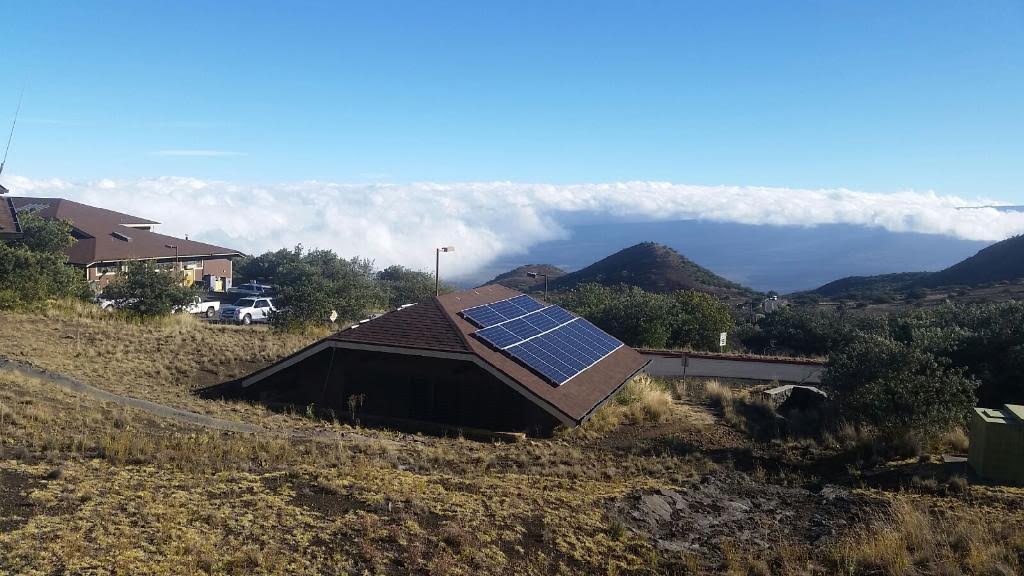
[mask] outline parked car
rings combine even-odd
[[[215,318],[220,307],[219,301],[204,301],[199,297],[194,297],[192,304],[173,310],[172,313],[183,312],[191,314],[200,314],[209,319]]]
[[[127,305],[137,302],[137,299],[129,299],[119,304],[117,301],[100,296],[96,296],[93,301],[105,312],[112,312]]]
[[[241,296],[269,296],[273,295],[275,291],[273,287],[269,285],[261,284],[254,282],[249,282],[229,288],[227,292],[234,295]]]
[[[238,299],[233,305],[225,306],[220,310],[220,320],[224,322],[230,322],[244,325],[248,325],[255,322],[260,323],[268,322],[271,315],[277,311],[271,298],[249,297]]]

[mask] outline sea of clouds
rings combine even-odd
[[[927,192],[872,193],[843,189],[816,190],[741,186],[700,186],[659,182],[632,182],[564,185],[492,182],[385,184],[352,184],[314,181],[257,185],[182,177],[84,181],[10,176],[4,182],[13,195],[60,197],[160,221],[159,232],[224,245],[250,254],[297,245],[330,249],[344,256],[360,255],[374,259],[379,267],[396,263],[422,270],[432,270],[435,246],[455,245],[456,253],[445,256],[445,268],[451,276],[469,275],[496,258],[517,254],[538,243],[567,237],[566,220],[584,218],[593,223],[603,218],[636,221],[695,219],[757,225],[812,226],[826,224],[849,224],[884,228],[889,231],[941,234],[968,240],[997,241],[1024,232],[1024,212],[1004,211],[989,207],[1000,202],[978,198],[970,199]]]

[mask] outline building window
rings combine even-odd
[[[113,263],[109,263],[96,266],[96,272],[98,276],[115,275],[122,271],[122,266],[118,261]]]

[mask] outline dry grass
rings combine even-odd
[[[992,516],[977,510],[961,510],[950,512],[929,509],[926,505],[898,497],[893,503],[889,512],[881,516],[870,526],[863,528],[848,540],[836,546],[832,551],[837,572],[844,575],[879,574],[906,576],[921,574],[963,575],[973,574],[1012,575],[1024,572],[1024,524]]]
[[[591,436],[604,434],[624,424],[639,424],[649,422],[660,422],[668,417],[672,409],[672,395],[664,384],[645,374],[639,374],[632,379],[611,399],[603,406],[575,433],[580,435]]]
[[[56,302],[40,315],[0,311],[0,355],[79,379],[94,386],[120,394],[147,399],[166,405],[234,420],[243,420],[266,426],[291,426],[297,423],[256,406],[242,403],[209,402],[195,397],[194,389],[243,376],[299,349],[323,335],[316,333],[275,333],[263,327],[245,327],[210,324],[188,315],[175,315],[143,321],[116,313],[103,313],[94,306],[75,302]]]
[[[0,545],[0,574],[476,574],[663,574],[1001,574],[1021,571],[1024,492],[973,485],[939,495],[926,491],[913,495],[872,489],[895,503],[890,511],[827,544],[795,540],[774,548],[748,548],[723,537],[718,561],[703,552],[668,553],[607,515],[608,505],[638,491],[677,489],[715,474],[739,474],[725,458],[711,462],[711,453],[751,453],[741,434],[702,407],[699,422],[692,411],[673,403],[665,384],[645,377],[635,379],[595,418],[606,430],[567,434],[553,440],[493,444],[335,426],[342,440],[235,434],[198,429],[68,392],[44,381],[0,372]],[[0,315],[0,348],[3,354],[75,376],[96,385],[208,413],[256,422],[267,428],[314,426],[304,417],[266,413],[260,407],[202,401],[188,393],[198,380],[224,378],[248,368],[247,357],[268,361],[304,344],[307,337],[204,324],[186,319],[139,324],[114,317]],[[710,386],[703,391],[719,406],[743,407],[744,393]],[[748,471],[756,482],[782,483],[786,470]],[[182,357],[209,357],[209,349],[222,351],[217,358],[182,366]],[[949,486],[967,483],[952,477]]]

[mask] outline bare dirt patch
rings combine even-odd
[[[24,525],[31,517],[37,513],[36,506],[29,497],[29,493],[42,483],[28,475],[17,471],[0,469],[0,533],[14,530]]]
[[[720,557],[722,546],[727,542],[740,545],[744,549],[767,549],[791,540],[815,545],[835,539],[868,515],[881,508],[881,504],[865,496],[859,496],[842,487],[827,485],[817,492],[797,487],[788,487],[754,481],[742,473],[717,473],[676,489],[663,489],[633,492],[612,504],[610,513],[619,519],[636,534],[649,538],[659,549],[671,552],[691,552]]]

